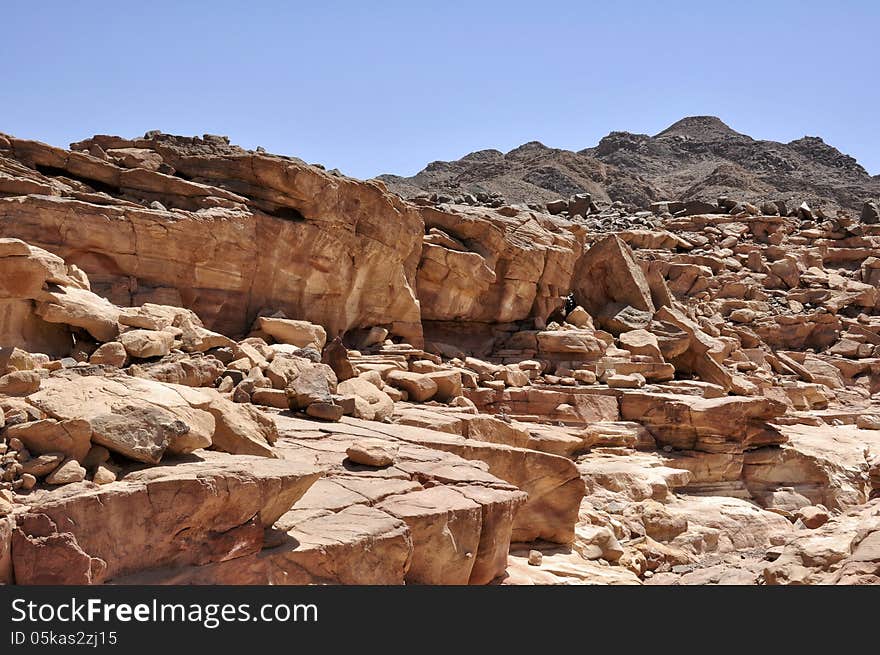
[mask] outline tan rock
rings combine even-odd
[[[92,478],[92,479],[95,484],[102,485],[109,484],[116,481],[117,475],[115,471],[102,464],[97,466]]]
[[[436,381],[429,376],[432,374],[424,374],[393,370],[385,378],[386,383],[392,386],[400,389],[406,392],[410,400],[416,402],[425,402],[433,398],[438,393],[438,385]]]
[[[22,371],[14,371],[0,376],[0,394],[12,396],[26,396],[39,390],[41,383],[41,377],[37,371],[31,370],[24,370]]]
[[[90,376],[71,379],[58,378],[45,380],[42,391],[29,397],[28,402],[56,420],[84,419],[90,424],[92,432],[91,441],[137,461],[157,463],[166,449],[178,453],[187,453],[210,445],[215,426],[213,417],[203,409],[211,400],[209,396],[188,387],[167,384],[120,375],[114,379]]]
[[[425,374],[427,378],[434,382],[437,386],[437,391],[433,397],[440,402],[449,402],[462,395],[462,377],[460,371],[450,370],[443,370]]]
[[[256,388],[251,395],[251,400],[254,404],[285,409],[289,408],[289,400],[287,394],[284,390],[260,388]]]
[[[84,329],[99,342],[106,342],[115,340],[119,332],[118,318],[120,309],[103,298],[87,290],[69,286],[59,287],[57,291],[48,292],[40,298],[48,298],[36,304],[35,314],[48,323],[58,323]]]
[[[630,306],[636,310],[653,313],[655,309],[647,280],[632,251],[625,243],[616,236],[612,235],[602,239],[589,248],[579,260],[575,269],[573,281],[575,297],[592,316],[598,316],[610,305],[616,303]]]
[[[857,417],[856,422],[857,427],[861,429],[876,430],[880,430],[880,416],[873,414],[862,414]]]
[[[311,403],[306,407],[305,412],[308,416],[325,421],[338,421],[344,416],[344,410],[343,406],[334,402],[322,402],[320,401]]]
[[[616,562],[625,552],[614,535],[606,526],[585,525],[576,527],[573,548],[584,558],[589,560],[601,558],[611,562]]]
[[[256,409],[247,405],[241,405],[216,397],[206,408],[215,419],[216,425],[212,438],[212,448],[233,454],[254,455],[273,458],[278,456],[271,447],[278,435],[274,422]]]
[[[583,307],[577,306],[566,316],[566,322],[578,328],[593,329],[593,322],[592,318]]]
[[[76,482],[80,482],[85,479],[86,470],[75,460],[71,459],[67,459],[59,466],[45,477],[46,484],[55,485],[62,485]]]
[[[44,477],[56,469],[65,459],[65,454],[61,453],[47,453],[30,459],[22,464],[22,471],[24,475],[31,475],[36,478],[40,478]]]
[[[127,473],[121,481],[101,486],[72,485],[50,495],[33,500],[27,513],[18,516],[13,536],[13,564],[17,584],[93,584],[145,569],[205,564],[260,551],[264,529],[272,525],[321,474],[317,467],[299,462],[203,452],[199,460],[167,466],[157,466]],[[188,539],[180,539],[180,529],[188,525]]]
[[[647,330],[641,329],[621,333],[618,338],[621,348],[627,350],[633,355],[643,355],[659,361],[663,361],[657,337]]]
[[[169,175],[143,168],[131,169],[81,153],[12,138],[3,154],[22,158],[31,165],[65,169],[70,178],[103,183],[138,198],[152,197],[174,207],[174,212],[127,203],[95,204],[74,198],[77,191],[62,183],[57,194],[7,198],[0,213],[14,216],[15,232],[27,240],[45,245],[66,258],[77,252],[87,273],[99,276],[118,305],[136,305],[161,298],[184,298],[210,329],[228,335],[247,332],[254,307],[275,310],[325,326],[332,334],[383,323],[402,336],[420,338],[415,274],[425,227],[418,210],[387,191],[380,182],[363,182],[338,176],[289,158],[275,157],[209,141],[160,137],[130,140],[100,137],[94,142],[106,151],[132,149],[156,151],[177,175]],[[210,224],[211,240],[205,240],[205,225]],[[303,259],[291,253],[310,253]]]
[[[322,364],[315,364],[309,363],[300,369],[297,375],[287,383],[286,391],[291,409],[298,410],[306,409],[310,405],[314,403],[323,403],[332,404],[332,392],[337,385],[335,376],[329,366]]]
[[[807,506],[799,509],[794,515],[801,520],[806,527],[810,529],[816,529],[828,522],[830,515],[827,509],[821,506]]]
[[[352,365],[348,355],[348,351],[344,345],[340,337],[335,337],[324,349],[322,355],[322,363],[331,367],[338,381],[343,381],[354,377],[356,373]]]
[[[0,375],[5,375],[17,371],[23,371],[35,369],[36,365],[32,356],[27,352],[15,347],[0,347]]]
[[[89,362],[93,364],[103,364],[120,368],[124,367],[128,360],[128,354],[124,345],[119,342],[114,341],[103,344],[96,349],[89,358]]]
[[[355,396],[355,416],[360,419],[382,421],[390,417],[394,409],[394,404],[388,394],[366,379],[364,375],[340,382],[337,389],[340,394],[349,394]]]
[[[423,320],[492,323],[514,321],[537,317],[543,320],[564,304],[563,290],[568,288],[575,262],[580,252],[583,237],[563,228],[557,219],[537,212],[492,210],[484,207],[425,207],[421,208],[421,216],[429,233],[424,235],[417,277],[417,289]]]
[[[705,450],[709,452],[723,452],[728,448],[736,449],[783,443],[785,438],[778,430],[767,424],[769,420],[784,413],[785,407],[782,403],[763,397],[752,398],[732,397],[705,399],[692,396],[669,394],[657,394],[639,391],[624,394],[620,401],[621,416],[627,420],[639,421],[647,427],[660,444],[684,450]]]
[[[293,345],[299,348],[314,347],[320,352],[324,347],[327,341],[327,337],[325,329],[319,325],[312,324],[307,321],[262,316],[257,318],[254,327],[255,331],[267,334],[278,342]]]
[[[478,549],[482,522],[480,505],[462,495],[451,487],[433,487],[422,491],[400,496],[391,496],[378,504],[378,508],[406,522],[411,532],[414,546],[414,558],[405,579],[410,583],[435,584],[468,584]]]
[[[168,355],[174,343],[174,335],[169,332],[136,329],[119,334],[119,341],[129,356],[143,359]]]
[[[379,467],[383,467],[391,465],[394,461],[397,455],[397,448],[388,445],[382,442],[359,441],[348,447],[346,451],[347,458],[354,463],[366,466]]]
[[[85,459],[91,447],[91,426],[88,421],[80,419],[74,419],[58,421],[51,419],[47,419],[10,426],[7,430],[7,437],[12,438],[17,438],[26,446],[31,453],[39,455],[54,453],[62,453],[66,456],[82,463]]]
[[[178,356],[173,358],[166,358],[157,362],[142,362],[131,366],[127,369],[127,373],[132,376],[167,383],[195,387],[203,387],[212,386],[225,370],[221,362],[212,357],[190,356]]]
[[[629,375],[621,374],[615,374],[607,377],[605,381],[608,386],[612,388],[631,389],[638,389],[644,387],[645,383],[645,377],[637,373]]]

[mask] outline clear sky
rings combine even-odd
[[[686,115],[716,114],[735,129],[759,138],[787,141],[806,135],[818,136],[854,157],[874,175],[880,171],[880,1],[870,0],[609,1],[359,1],[96,1],[4,0],[0,6],[0,131],[61,146],[99,132],[134,137],[152,129],[181,134],[223,133],[242,146],[297,156],[363,178],[383,173],[414,174],[431,160],[455,159],[480,148],[510,149],[532,139],[569,150],[590,147],[612,129],[653,134]]]

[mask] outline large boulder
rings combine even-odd
[[[655,310],[648,282],[642,269],[629,246],[616,235],[610,235],[593,244],[579,259],[575,268],[573,280],[573,291],[575,299],[591,316],[598,317],[603,325],[610,321],[610,316],[603,321],[602,316],[607,315],[606,308],[611,305],[628,306],[638,311],[653,313]]]
[[[763,397],[746,398],[740,397],[705,398],[687,395],[632,391],[623,394],[620,399],[621,417],[626,420],[637,421],[645,425],[659,444],[683,450],[699,450],[711,453],[740,452],[744,449],[784,443],[785,436],[767,422],[785,413],[786,406],[778,401]]]
[[[223,398],[215,398],[206,408],[215,419],[216,425],[212,438],[212,445],[214,449],[234,454],[254,455],[273,458],[277,456],[271,447],[278,437],[277,430],[273,421],[251,405],[234,403]]]
[[[125,349],[129,356],[142,359],[161,357],[169,353],[174,343],[174,335],[169,332],[140,329],[135,329],[121,334],[118,339]]]
[[[313,347],[320,351],[326,343],[327,338],[325,329],[319,325],[313,324],[307,321],[289,319],[278,317],[263,316],[258,317],[254,325],[254,330],[259,333],[267,334],[279,343],[294,345],[300,348]]]
[[[211,445],[215,426],[214,417],[204,409],[211,401],[211,397],[184,386],[172,385],[126,376],[111,378],[88,376],[82,377],[47,379],[41,391],[28,397],[28,402],[52,418],[61,421],[80,419],[88,422],[91,428],[91,441],[130,459],[147,463],[158,463],[166,450],[175,453],[188,453]]]
[[[546,319],[551,313],[563,306],[574,266],[582,246],[583,235],[568,222],[537,212],[512,208],[497,211],[484,207],[422,207],[422,216],[429,231],[424,240],[417,279],[422,318],[427,321],[461,321],[467,323],[505,322],[534,318]]]
[[[382,421],[390,417],[394,410],[394,403],[388,395],[371,382],[361,377],[355,377],[339,383],[338,392],[343,395],[352,395],[355,399],[355,417],[367,420]]]

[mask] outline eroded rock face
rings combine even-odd
[[[509,208],[505,212],[458,206],[447,211],[428,207],[421,209],[427,230],[417,280],[423,320],[499,323],[535,318],[545,319],[562,306],[569,289],[569,282],[583,242],[582,232],[572,225],[530,210]]]
[[[416,339],[420,338],[419,312],[414,289],[424,224],[417,210],[387,192],[380,182],[365,183],[325,172],[297,160],[249,152],[221,141],[163,136],[128,141],[117,137],[98,137],[76,145],[73,152],[9,137],[0,142],[0,157],[21,162],[30,169],[15,169],[32,186],[20,188],[28,194],[0,198],[1,232],[51,249],[89,273],[95,288],[121,306],[166,299],[193,309],[211,329],[227,334],[244,334],[262,308],[278,311],[325,326],[332,335],[347,329],[385,324],[398,334]],[[94,144],[108,151],[134,148],[151,153],[151,160],[162,160],[162,171],[127,167],[114,158],[103,160],[86,153]],[[100,189],[111,187],[124,197],[119,199],[78,188],[38,171],[51,169]],[[153,209],[147,203],[158,201],[167,209]],[[290,253],[309,253],[307,257],[290,257]]]
[[[876,500],[864,506],[855,508],[814,530],[807,528],[785,546],[777,559],[764,568],[763,577],[766,584],[778,585],[829,584],[856,585],[876,585],[880,582],[880,509]]]
[[[16,515],[13,536],[13,568],[17,584],[96,584],[136,571],[172,565],[199,564],[236,558],[261,550],[264,528],[271,526],[321,474],[320,468],[302,463],[207,453],[188,462],[144,469],[126,474],[123,480],[107,486],[70,485],[44,499],[35,499],[31,509]]]
[[[703,450],[707,452],[725,452],[785,442],[785,437],[766,422],[781,415],[786,408],[781,403],[765,398],[726,398],[702,399],[691,396],[683,396],[630,392],[621,396],[621,415],[626,420],[638,420],[646,425],[658,443],[682,450]]]

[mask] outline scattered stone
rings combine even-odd
[[[17,370],[0,376],[0,394],[11,396],[25,396],[38,391],[41,385],[41,377],[37,371],[31,370],[25,370],[19,371]]]
[[[174,335],[169,332],[134,329],[119,335],[119,341],[129,356],[136,358],[144,359],[163,356],[169,354],[174,342]]]
[[[108,342],[100,346],[93,352],[89,358],[90,364],[102,364],[119,368],[124,367],[128,360],[128,353],[125,346],[120,342]]]
[[[325,421],[339,421],[344,414],[344,408],[340,405],[330,402],[313,402],[307,406],[305,411],[308,416]]]
[[[71,459],[67,459],[56,469],[46,476],[45,483],[52,485],[60,485],[80,482],[85,479],[86,471],[76,460]]]
[[[397,448],[388,444],[374,442],[358,441],[347,448],[346,453],[347,457],[352,463],[366,466],[377,467],[385,467],[393,464],[397,455]]]

